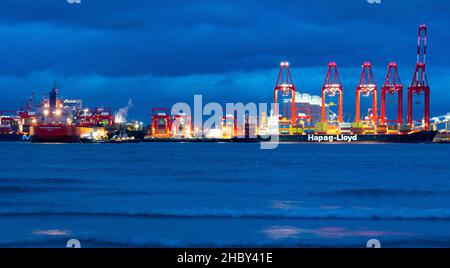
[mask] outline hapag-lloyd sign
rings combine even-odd
[[[309,135],[308,136],[308,142],[350,142],[354,142],[358,141],[358,135],[347,135],[343,134],[337,135],[317,135],[311,134]]]

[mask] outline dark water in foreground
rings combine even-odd
[[[0,160],[0,247],[64,247],[67,240],[73,238],[80,240],[83,247],[192,247],[214,246],[285,247],[363,247],[370,238],[380,239],[383,247],[450,247],[450,147],[446,145],[331,145],[298,144],[282,145],[276,150],[262,151],[257,144],[194,144],[60,145],[1,143]]]

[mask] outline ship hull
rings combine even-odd
[[[221,139],[195,138],[191,139],[159,138],[145,138],[142,142],[168,142],[205,143],[226,143],[230,142],[237,143],[279,142],[282,143],[339,143],[343,144],[352,143],[358,143],[362,144],[367,143],[432,143],[437,134],[435,131],[423,131],[415,133],[402,135],[386,135],[380,134],[366,135],[368,134],[360,135],[351,134],[335,135],[319,135],[315,134],[295,135],[282,135],[277,137],[269,138],[256,137],[256,138],[249,137],[245,138]]]
[[[34,143],[76,143],[80,142],[80,131],[78,127],[71,125],[54,125],[48,124],[50,125],[43,125],[33,126],[30,131],[31,137],[31,141]]]
[[[374,134],[366,134],[362,135],[352,134],[328,135],[309,134],[301,135],[280,135],[278,141],[288,143],[292,142],[307,143],[432,143],[437,134],[437,131],[422,131],[420,132],[402,135]],[[263,139],[265,138],[234,138],[232,142],[255,142],[270,141],[270,139]],[[276,139],[272,139],[272,141],[276,141]]]
[[[319,135],[315,134],[295,135],[280,135],[278,141],[282,143],[432,143],[438,133],[435,131],[423,131],[415,133],[403,135],[386,135],[382,134],[364,135],[349,134],[335,135]],[[54,127],[49,126],[39,127],[32,128],[30,137],[18,134],[0,134],[0,141],[31,141],[36,143],[43,142],[78,143],[80,139],[79,129],[74,126],[62,126]],[[148,142],[226,142],[247,143],[269,141],[271,140],[259,137],[257,138],[246,137],[248,138],[218,139],[207,139],[203,138],[197,139],[137,139],[131,142],[137,142],[141,141]],[[89,144],[89,141],[82,141]],[[104,142],[108,144],[113,142]],[[278,140],[273,138],[272,141]]]

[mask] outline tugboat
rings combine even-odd
[[[85,136],[81,137],[81,142],[84,143],[109,143],[109,139],[106,132],[103,128],[91,132],[88,136]]]
[[[120,129],[117,134],[114,135],[110,141],[110,143],[139,143],[141,139],[137,139],[133,136],[129,136],[127,133],[126,129]]]
[[[30,131],[31,141],[35,143],[43,142],[54,143],[75,143],[80,142],[80,130],[73,122],[71,113],[64,108],[62,102],[57,98],[58,90],[56,84],[50,92],[48,100],[44,100],[41,104],[40,111],[37,111],[37,125],[31,126]]]
[[[129,136],[126,131],[126,129],[121,129],[109,139],[105,131],[103,130],[99,130],[95,132],[92,133],[89,137],[85,137],[81,138],[81,142],[84,143],[92,143],[96,144],[101,143],[116,143],[114,144],[121,143],[139,143],[141,140],[133,136]]]

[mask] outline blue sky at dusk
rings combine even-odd
[[[417,29],[419,24],[425,23],[429,26],[428,77],[432,94],[432,115],[441,115],[450,110],[450,52],[450,1],[400,0],[382,0],[382,4],[369,4],[364,0],[270,1],[260,0],[224,1],[204,1],[82,0],[82,4],[68,4],[66,0],[4,0],[0,6],[0,88],[1,92],[0,109],[15,109],[25,104],[30,93],[35,92],[39,97],[50,89],[54,80],[58,81],[61,94],[65,97],[82,98],[87,106],[108,106],[116,109],[126,105],[131,98],[135,106],[130,110],[130,117],[148,121],[152,107],[169,107],[175,102],[192,100],[194,94],[203,94],[205,101],[230,102],[272,102],[272,95],[280,61],[287,60],[291,63],[293,78],[299,91],[314,94],[320,94],[328,62],[337,61],[344,85],[346,114],[353,113],[355,90],[363,61],[371,61],[375,68],[373,72],[380,88],[389,62],[396,61],[399,65],[402,82],[407,86],[411,81],[416,59]]]

